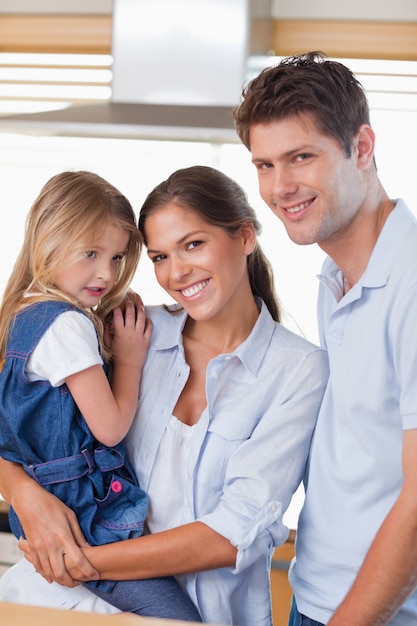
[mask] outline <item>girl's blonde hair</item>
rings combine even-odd
[[[111,184],[96,174],[84,171],[72,172],[63,172],[51,178],[44,186],[31,208],[27,217],[23,244],[5,289],[0,310],[0,363],[4,362],[9,330],[17,313],[34,303],[49,300],[61,300],[69,302],[87,313],[95,325],[104,359],[108,359],[111,355],[104,345],[104,320],[114,308],[121,304],[136,270],[142,247],[142,237],[137,227],[135,215],[130,202]],[[86,309],[74,298],[58,289],[54,282],[58,272],[68,260],[87,244],[91,246],[91,239],[97,239],[109,224],[120,227],[130,235],[126,253],[119,265],[117,278],[113,287],[94,310]]]

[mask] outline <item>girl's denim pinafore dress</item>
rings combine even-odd
[[[102,445],[94,438],[65,384],[53,388],[48,381],[30,382],[25,375],[25,368],[28,357],[51,324],[62,313],[70,310],[85,314],[72,305],[57,301],[48,301],[32,305],[18,314],[10,332],[5,363],[0,375],[0,457],[21,464],[28,474],[75,511],[86,540],[92,545],[99,545],[142,535],[148,501],[145,492],[140,489],[122,444],[109,448]],[[24,536],[23,530],[15,513],[11,507],[9,518],[11,528],[16,537]],[[112,585],[109,581],[96,581],[88,584],[110,591]]]

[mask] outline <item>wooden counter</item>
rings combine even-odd
[[[9,603],[0,602],[0,622],[1,626],[186,626],[191,626],[191,622],[140,617],[132,614],[122,614],[106,615],[74,611],[60,610]]]

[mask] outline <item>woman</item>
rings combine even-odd
[[[28,537],[27,556],[46,577],[67,584],[91,577],[95,570],[99,578],[137,579],[176,574],[206,622],[244,626],[271,625],[269,562],[274,547],[284,542],[289,534],[281,519],[303,476],[311,438],[328,374],[326,353],[280,325],[278,304],[275,297],[271,269],[257,241],[259,223],[242,189],[227,176],[211,168],[198,166],[177,171],[150,193],[142,208],[139,223],[159,283],[178,303],[179,307],[151,307],[146,311],[153,324],[152,340],[143,372],[137,416],[127,438],[128,453],[144,490],[149,494],[150,508],[147,521],[150,535],[108,546],[75,548],[70,539],[73,533],[79,546],[84,545],[71,513],[64,511],[58,524],[57,503],[50,504],[56,530],[52,541],[38,538],[31,516],[28,494],[35,499],[35,488],[13,467],[1,472],[0,492],[15,506]],[[65,524],[70,527],[62,539]],[[78,594],[78,588],[64,593]]]

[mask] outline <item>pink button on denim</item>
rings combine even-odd
[[[120,481],[116,480],[114,480],[111,485],[111,490],[116,493],[119,493],[122,489],[122,484]]]

